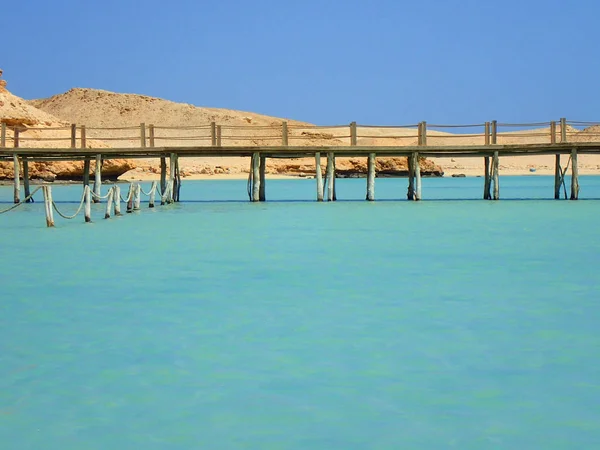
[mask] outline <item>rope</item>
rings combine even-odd
[[[20,142],[21,141],[70,141],[71,139],[70,137],[58,138],[35,137],[19,137]]]
[[[53,199],[52,201],[52,205],[55,211],[63,218],[69,220],[73,219],[78,215],[82,208],[84,204],[85,200],[85,187],[83,192],[81,201],[77,210],[72,216],[68,216],[62,213],[58,208],[56,203]]]
[[[511,123],[497,123],[497,126],[510,127],[531,127],[546,126],[550,126],[551,122],[534,122],[532,123],[525,123],[521,124]]]
[[[419,124],[409,125],[388,125],[384,126],[372,125],[364,125],[360,124],[356,126],[359,128],[417,128]]]
[[[97,199],[105,199],[109,197],[110,191],[104,196],[99,195],[94,192],[93,193],[93,190],[90,191],[92,196],[93,197]]]
[[[437,124],[431,124],[427,123],[427,128],[468,128],[483,127],[486,125],[484,124],[471,124],[459,125],[455,125],[441,124],[443,125]]]
[[[173,130],[184,130],[203,129],[209,129],[212,127],[209,125],[204,125],[202,126],[155,126],[154,129]]]
[[[170,136],[168,137],[156,137],[153,139],[158,140],[210,140],[213,138],[209,136]]]
[[[132,197],[134,189],[132,189],[130,188],[129,190],[127,199],[124,199],[122,195],[120,196],[121,200],[122,201],[126,203],[130,201]]]
[[[36,192],[42,188],[42,186],[38,186],[33,192],[22,201],[4,210],[0,211],[0,214],[3,214],[13,210],[19,207],[28,202],[33,196]]]
[[[146,196],[150,196],[156,189],[156,185],[153,184],[149,192],[145,192],[141,186],[140,184],[140,190],[142,194]]]
[[[86,127],[86,131],[95,130],[127,130],[138,129],[139,131],[140,127],[138,126],[131,126],[129,127]]]

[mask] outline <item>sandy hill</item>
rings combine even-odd
[[[14,147],[14,129],[19,128],[19,147],[42,147],[46,148],[55,147],[61,147],[70,145],[70,132],[69,123],[35,107],[23,99],[10,93],[6,88],[6,83],[3,79],[0,88],[0,122],[7,125],[6,146]],[[35,178],[40,178],[48,180],[79,178],[83,172],[83,162],[31,162],[30,167],[30,177]],[[136,167],[131,161],[119,161],[106,162],[104,167],[106,175],[116,177]],[[0,161],[0,179],[13,179],[13,163]],[[109,147],[106,143],[91,138],[87,143],[88,148],[96,148]]]
[[[281,145],[281,125],[285,119],[247,112],[226,109],[201,107],[135,94],[122,94],[93,89],[74,88],[65,93],[45,99],[31,100],[30,104],[69,122],[86,125],[90,137],[110,142],[113,147],[130,147],[139,145],[139,123],[155,125],[156,146],[199,145],[210,145],[210,123],[214,122],[221,126],[223,145]],[[315,129],[311,124],[288,119],[290,145],[349,145],[349,128]],[[248,158],[184,158],[180,161],[183,175],[226,173],[243,173],[248,171],[249,163]],[[303,173],[310,174],[314,172],[314,161],[306,159],[291,160],[268,160],[268,172],[286,174]],[[381,170],[402,170],[406,168],[406,158],[388,158],[377,164]],[[363,171],[365,162],[354,159],[340,159],[337,164],[340,170]],[[140,160],[141,171],[155,173],[158,169],[156,160]],[[442,172],[431,163],[424,162],[424,170]],[[189,129],[171,129],[184,126]],[[114,129],[97,129],[105,127]]]

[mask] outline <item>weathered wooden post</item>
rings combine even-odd
[[[14,153],[13,157],[14,169],[14,204],[20,203],[20,164],[18,154]],[[13,144],[14,148],[19,148],[19,128],[15,125],[14,131],[14,135]]]
[[[155,181],[153,181],[150,189],[149,202],[149,208],[154,208],[155,206],[155,195],[157,188],[157,182]]]
[[[84,200],[85,204],[84,209],[84,218],[86,223],[92,222],[91,221],[91,191],[89,186],[84,186]]]
[[[565,143],[568,141],[567,138],[567,129],[566,118],[562,118],[560,119],[561,135],[561,143]]]
[[[418,152],[414,152],[414,160],[415,182],[415,193],[414,200],[418,201],[421,200],[422,187],[420,167],[419,154]]]
[[[499,200],[499,152],[494,150],[492,161],[492,168],[493,200]],[[493,145],[497,145],[497,137],[498,133],[497,128],[498,128],[496,119],[491,123],[492,129],[491,140]]]
[[[282,124],[282,146],[288,146],[288,141],[289,137],[288,132],[288,123],[287,121],[283,121]]]
[[[427,144],[427,123],[426,121],[422,121],[421,124],[421,144],[419,145],[426,146]]]
[[[317,186],[317,201],[321,203],[324,199],[324,190],[322,173],[321,164],[321,155],[318,151],[315,155],[315,175]]]
[[[74,122],[73,124],[71,124],[70,132],[71,132],[70,136],[70,140],[71,148],[73,149],[77,147],[77,126]]]
[[[90,172],[91,160],[89,156],[85,156],[84,162],[83,175],[83,186],[89,186],[89,178]],[[86,141],[86,126],[82,125],[80,129],[80,144],[82,149],[86,149],[87,144]]]
[[[130,183],[128,192],[126,208],[126,212],[128,213],[132,213],[134,208],[133,203],[134,205],[134,184]]]
[[[350,125],[350,145],[352,146],[356,146],[358,137],[357,134],[357,123],[353,121]]]
[[[96,203],[100,203],[101,199],[100,200],[101,192],[101,178],[102,158],[101,154],[96,154],[95,174],[95,178],[93,190],[94,191],[93,202]]]
[[[413,153],[407,156],[408,172],[408,179],[407,200],[414,200],[415,195],[414,182],[415,174]],[[420,136],[417,141],[420,142]],[[419,131],[421,126],[419,123]]]
[[[168,193],[167,202],[169,204],[174,202],[174,188],[176,163],[175,158],[175,154],[171,152],[170,157],[169,178],[167,192]]]
[[[123,215],[121,213],[121,194],[120,187],[117,183],[114,187],[114,215],[117,216]]]
[[[571,186],[571,191],[570,200],[577,200],[579,191],[580,190],[578,178],[578,156],[577,151],[574,147],[571,152],[571,165],[572,169]]]
[[[333,157],[332,156],[332,161],[333,189],[333,201],[337,201],[336,184],[337,180],[336,165],[336,157],[335,153],[332,153]]]
[[[55,226],[53,214],[53,208],[52,199],[51,186],[44,185],[42,188],[44,198],[44,202],[47,227],[53,227]]]
[[[216,130],[216,145],[219,147],[223,146],[222,145],[222,127],[221,125],[217,125]]]
[[[134,194],[134,204],[133,209],[136,210],[140,210],[141,198],[141,186],[138,182],[135,186]]]
[[[252,177],[253,181],[252,186],[252,202],[256,202],[260,201],[260,152],[254,152],[252,159],[252,172],[253,170]]]
[[[30,188],[29,171],[28,160],[26,156],[22,156],[23,171],[24,191],[25,201],[28,203],[32,203],[35,201],[29,196],[31,195]]]
[[[561,166],[561,154],[556,152],[555,157],[555,162],[554,185],[554,199],[560,199],[560,192],[562,171]],[[556,126],[556,122],[551,120],[550,125],[550,141],[552,145],[557,144]]]
[[[140,123],[140,147],[142,148],[146,148],[146,127],[145,123]]]
[[[261,201],[265,201],[266,199],[266,157],[261,154],[260,159],[260,175],[259,180],[260,178],[259,200]]]
[[[335,201],[335,181],[334,152],[328,152],[327,155],[326,178],[327,200],[330,201]]]
[[[180,195],[181,185],[182,185],[180,172],[178,154],[174,154],[175,160],[175,183],[176,187],[173,194],[175,203],[180,201]]]
[[[5,148],[6,146],[6,123],[2,122],[0,125],[0,148]]]
[[[216,124],[215,122],[211,122],[211,146],[215,147],[217,145],[216,128]]]
[[[375,201],[375,188],[376,166],[376,153],[369,153],[368,157],[367,172],[367,190],[366,201]]]
[[[484,160],[484,192],[483,197],[486,201],[491,199],[491,186],[490,163],[490,157],[485,155]],[[490,145],[490,130],[491,126],[490,122],[485,122],[484,135],[485,133],[485,145],[488,146]]]
[[[149,124],[148,127],[148,135],[149,147],[154,148],[155,146],[155,127],[153,124]]]
[[[166,193],[167,187],[167,171],[166,158],[165,156],[161,156],[160,161],[160,181],[161,195],[162,197]]]
[[[109,219],[111,216],[111,209],[113,205],[114,190],[114,186],[109,189],[107,200],[105,215],[105,219]]]

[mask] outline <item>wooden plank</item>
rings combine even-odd
[[[376,166],[376,153],[370,153],[368,157],[367,172],[367,188],[366,201],[375,201],[375,188]]]
[[[497,145],[497,135],[498,131],[497,120],[493,120],[491,124],[491,144],[493,145]]]
[[[317,186],[317,201],[321,203],[324,199],[324,190],[322,173],[321,164],[321,155],[318,151],[315,155],[315,175]]]
[[[490,134],[491,123],[489,122],[485,122],[484,129],[484,145],[490,145],[491,139],[491,132]]]
[[[550,124],[550,143],[552,144],[556,144],[557,140],[556,139],[556,123],[555,121],[551,121]]]

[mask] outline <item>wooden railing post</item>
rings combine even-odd
[[[77,146],[77,126],[74,122],[72,125],[71,123],[71,148],[76,148]]]
[[[490,156],[484,156],[484,190],[483,197],[486,201],[491,199],[491,185],[490,162]],[[491,127],[491,122],[485,122],[484,130],[485,138],[485,144],[486,146],[490,145],[491,139],[490,133]]]
[[[141,148],[145,148],[146,146],[146,128],[145,123],[140,123],[140,144]]]
[[[211,144],[213,147],[217,145],[216,130],[216,124],[215,122],[211,122]]]
[[[427,144],[427,122],[425,121],[423,121],[421,127],[421,145],[426,146]]]
[[[6,123],[2,122],[0,126],[0,147],[5,148],[6,146]]]
[[[556,123],[555,121],[551,121],[550,124],[550,140],[551,144],[556,144]]]
[[[14,195],[13,199],[15,204],[20,203],[20,165],[18,155],[15,150],[13,157],[14,171]],[[14,132],[13,145],[16,150],[19,146],[19,130],[18,126],[14,126]]]
[[[81,148],[85,149],[87,147],[86,136],[86,127],[85,125],[81,125],[80,130],[80,140]]]
[[[221,125],[217,125],[216,130],[216,145],[219,147],[223,146],[222,145],[222,127]]]
[[[148,127],[149,141],[149,145],[151,148],[155,147],[155,128],[153,124],[150,124]]]
[[[288,146],[289,139],[288,130],[288,123],[287,121],[283,121],[282,124],[282,146]]]
[[[490,122],[485,122],[484,129],[484,141],[485,145],[490,145]]]
[[[83,183],[84,187],[89,186],[90,162],[90,157],[86,155],[84,160],[83,177]],[[80,128],[80,145],[82,149],[86,149],[86,126],[82,125]]]
[[[562,118],[560,119],[561,133],[561,143],[566,143],[567,141],[567,131],[566,118]]]
[[[350,142],[351,146],[356,146],[357,144],[357,124],[356,122],[352,122],[350,125]]]
[[[491,124],[491,143],[492,145],[496,145],[497,143],[497,120],[493,120]]]

